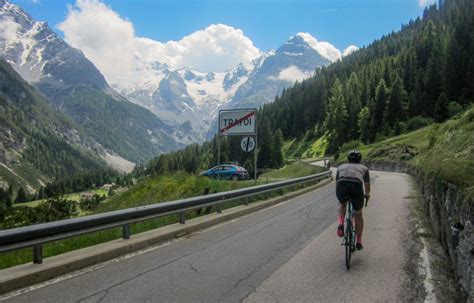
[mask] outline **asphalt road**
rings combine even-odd
[[[404,271],[407,255],[404,248],[408,231],[407,222],[408,213],[406,196],[411,192],[407,175],[377,172],[373,176],[373,195],[366,216],[365,249],[354,256],[352,269],[347,273],[344,263],[344,252],[335,234],[336,202],[333,183],[315,191],[267,209],[249,215],[193,234],[164,246],[57,282],[8,298],[5,302],[240,302],[244,300],[251,302],[350,301],[395,301],[404,299],[404,283],[409,278]]]

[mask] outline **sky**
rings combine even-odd
[[[113,82],[125,81],[132,71],[140,69],[143,62],[155,62],[165,63],[174,68],[189,66],[201,71],[223,71],[239,63],[248,61],[271,49],[276,49],[297,33],[309,34],[315,45],[333,52],[342,52],[349,46],[363,47],[383,35],[400,29],[401,25],[421,15],[424,7],[436,0],[185,0],[9,0],[24,9],[37,20],[46,22],[71,45],[82,50],[87,57]]]

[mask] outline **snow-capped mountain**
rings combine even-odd
[[[230,103],[225,106],[228,107],[236,108],[243,107],[260,107],[262,104],[273,101],[276,95],[281,93],[282,89],[293,85],[297,81],[301,81],[312,76],[316,69],[332,62],[329,59],[324,57],[305,40],[301,34],[297,34],[275,51],[270,51],[261,59],[261,63],[244,84],[240,86]]]
[[[212,137],[218,110],[228,108],[259,107],[265,103],[270,102],[285,88],[292,86],[296,82],[312,76],[316,69],[331,63],[330,59],[321,55],[308,39],[307,34],[301,33],[289,39],[286,43],[276,50],[270,50],[248,64],[241,64],[227,72],[215,73],[202,73],[188,67],[172,71],[165,65],[155,65],[155,77],[152,81],[149,77],[142,82],[135,85],[122,88],[118,85],[114,87],[131,101],[147,108],[169,124],[176,126],[176,130],[172,137],[181,143],[188,144],[194,142],[201,142]],[[336,57],[341,57],[339,52]],[[150,75],[149,69],[147,75]]]
[[[0,57],[6,61],[26,80],[37,88],[55,107],[83,127],[87,134],[92,137],[109,151],[113,157],[120,156],[131,161],[145,161],[161,153],[176,149],[180,146],[168,134],[173,133],[174,128],[164,123],[157,117],[145,109],[130,102],[110,87],[100,71],[85,57],[81,51],[70,46],[48,27],[47,23],[36,21],[19,7],[5,0],[0,0]]]
[[[106,98],[126,104],[130,101],[150,111],[157,117],[156,121],[149,117],[143,119],[139,117],[142,113],[125,119],[124,124],[113,128],[118,129],[133,125],[136,129],[126,135],[125,143],[114,148],[118,149],[125,145],[132,145],[133,153],[141,153],[138,146],[145,142],[130,142],[142,137],[136,135],[140,132],[147,145],[150,141],[154,147],[143,146],[148,150],[147,154],[168,150],[194,142],[200,143],[212,136],[218,109],[252,107],[259,107],[263,104],[272,101],[285,88],[292,86],[296,82],[312,76],[317,69],[341,58],[341,52],[326,42],[320,42],[306,33],[299,33],[292,37],[278,49],[265,52],[249,63],[242,63],[225,72],[210,72],[204,73],[190,67],[174,69],[165,63],[136,54],[134,58],[134,75],[139,75],[128,81],[123,77],[114,83],[113,78],[109,79],[111,87],[96,67],[78,50],[71,47],[50,30],[46,23],[35,21],[20,8],[4,0],[0,0],[0,56],[4,58],[28,81],[33,84],[59,108],[80,124],[87,126],[92,117],[81,107],[85,104],[71,101],[71,95],[77,94],[77,87],[89,87],[102,93],[94,109],[104,111],[96,117],[101,123],[106,114],[105,107],[99,104]],[[80,96],[72,96],[90,105],[89,93],[80,92]],[[143,156],[131,155],[126,150],[124,154],[130,159],[143,159]],[[95,129],[91,133],[100,133],[97,123],[91,123]],[[125,110],[137,111],[127,105]],[[354,48],[348,49],[343,54],[351,52]],[[149,121],[148,125],[142,125],[144,121]],[[108,139],[101,138],[106,142],[111,143]],[[119,121],[111,117],[112,122]]]
[[[104,78],[89,60],[83,56],[82,52],[71,47],[55,34],[46,23],[33,20],[28,14],[19,7],[4,0],[0,0],[0,53],[3,59],[10,63],[17,72],[27,81],[31,83],[46,82],[50,85],[56,85],[60,87],[82,85],[93,85],[99,88],[104,88],[108,86]]]
[[[248,80],[249,76],[256,66],[252,64],[241,64],[227,72],[219,72],[202,73],[188,67],[172,71],[166,66],[156,69],[156,75],[154,80],[148,79],[142,83],[138,83],[135,87],[122,88],[115,86],[118,91],[133,102],[145,107],[167,123],[176,126],[173,135],[175,140],[183,144],[188,144],[196,142],[203,142],[213,120],[219,108],[230,101],[240,86]]]

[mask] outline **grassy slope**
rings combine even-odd
[[[457,116],[453,119],[441,124],[434,124],[416,131],[398,136],[368,145],[363,145],[358,148],[362,152],[364,160],[377,160],[406,161],[420,168],[430,174],[434,175],[447,182],[454,184],[471,192],[474,192],[474,107]],[[407,148],[413,156],[408,159],[404,159],[403,152]],[[341,155],[348,153],[342,150]]]
[[[100,206],[99,212],[104,212],[131,207],[141,206],[151,204],[202,195],[205,188],[209,188],[211,192],[221,192],[255,185],[253,180],[235,182],[223,180],[218,181],[213,179],[203,177],[193,176],[183,173],[175,173],[177,174],[159,176],[152,179],[146,179],[128,191],[113,197],[105,203]],[[271,171],[260,176],[257,183],[262,184],[277,179],[285,179],[299,177],[317,173],[322,171],[318,168],[304,164],[296,163],[284,167],[280,169]]]

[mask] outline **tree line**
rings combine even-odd
[[[213,140],[200,144],[192,144],[183,149],[173,152],[161,155],[153,159],[146,166],[137,166],[134,172],[138,175],[147,175],[154,176],[170,172],[183,171],[190,173],[198,173],[211,167],[218,164],[218,145],[220,145],[220,163],[236,163],[246,168],[252,176],[254,172],[254,152],[244,152],[240,146],[243,136],[224,136],[219,138],[216,136]],[[264,117],[258,112],[257,117],[258,125],[257,129],[258,143],[258,169],[278,168],[284,165],[284,158],[282,153],[283,143],[283,136],[281,130],[272,131],[268,118]]]
[[[132,174],[122,174],[110,169],[102,169],[104,170],[99,170],[82,173],[74,176],[47,183],[45,187],[40,187],[35,193],[29,194],[23,187],[15,188],[11,185],[6,189],[0,188],[0,212],[6,211],[15,204],[18,204],[38,200],[55,198],[55,199],[66,194],[89,190],[93,188],[97,188],[107,184],[113,183],[117,186],[122,187],[127,187],[133,185],[133,180],[135,176]]]

